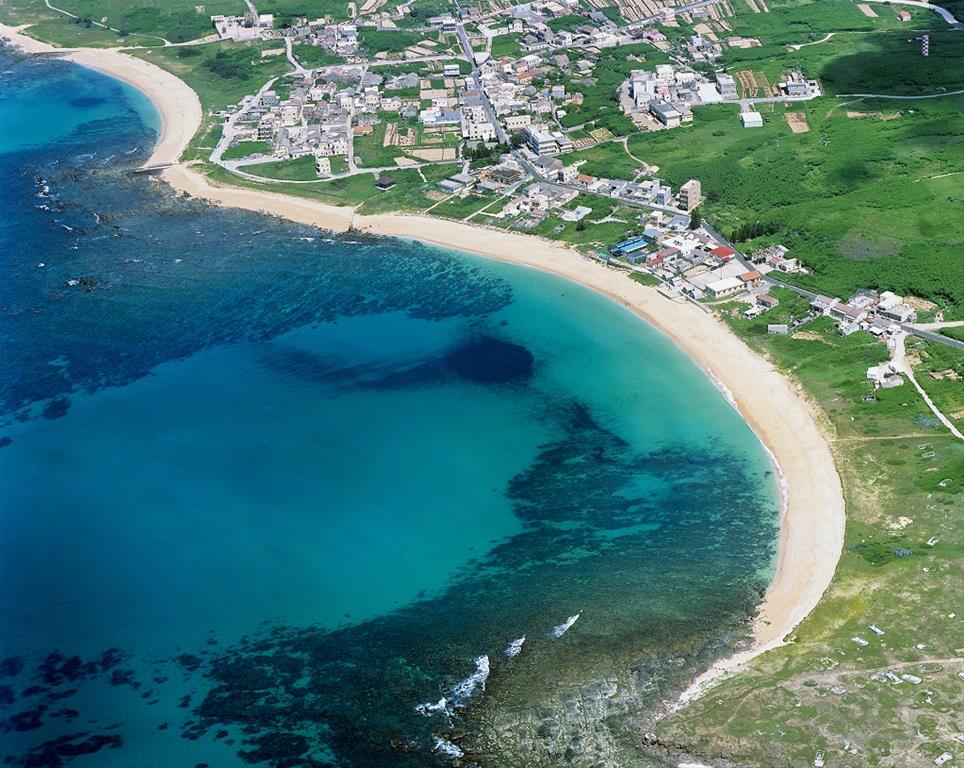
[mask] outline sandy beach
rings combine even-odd
[[[418,240],[551,273],[593,289],[626,306],[673,341],[712,377],[754,430],[781,470],[785,493],[776,574],[764,598],[756,624],[753,648],[724,660],[700,677],[681,698],[682,704],[700,694],[713,681],[780,643],[813,610],[832,578],[844,541],[844,498],[828,442],[818,424],[820,416],[794,384],[743,343],[718,320],[690,302],[670,300],[656,290],[631,281],[622,272],[586,258],[570,247],[524,234],[511,233],[422,216],[396,214],[365,216],[343,208],[270,192],[212,185],[206,178],[185,165],[174,165],[161,174],[176,190],[223,205],[258,211],[335,231],[355,230]],[[33,52],[55,52],[83,65],[122,79],[149,95],[162,117],[162,137],[147,164],[174,163],[199,127],[202,115],[197,95],[183,81],[153,65],[114,50],[58,50],[24,37],[18,30],[0,25],[0,35]]]

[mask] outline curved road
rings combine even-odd
[[[939,93],[922,95],[901,95],[879,94],[854,93],[852,94],[836,94],[837,97],[871,98],[901,100],[916,100],[940,98],[964,94],[964,89]]]

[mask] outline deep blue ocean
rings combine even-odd
[[[778,496],[768,457],[751,431],[693,362],[625,309],[592,292],[536,272],[397,240],[340,237],[246,212],[209,208],[131,170],[144,160],[156,136],[157,117],[147,99],[125,85],[65,62],[25,59],[0,50],[0,685],[0,755],[20,766],[319,766],[406,768],[447,765],[459,753],[483,766],[593,765],[610,748],[624,766],[646,765],[634,742],[647,712],[747,636],[748,621],[771,575],[777,535]]]

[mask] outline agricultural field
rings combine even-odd
[[[741,318],[745,304],[733,302],[718,309],[724,320],[753,346],[799,382],[824,413],[847,502],[846,544],[832,584],[816,611],[792,634],[787,645],[758,658],[745,670],[657,726],[656,735],[662,744],[683,743],[692,759],[724,757],[735,765],[765,765],[771,768],[812,765],[817,750],[825,751],[826,765],[928,767],[944,751],[960,754],[954,735],[960,732],[961,666],[958,650],[964,642],[958,599],[964,571],[961,512],[964,502],[964,445],[946,432],[910,385],[873,393],[864,376],[866,368],[887,358],[885,346],[862,331],[842,338],[827,318],[818,319],[788,337],[765,334],[768,313],[750,322]],[[888,671],[910,677],[895,685],[882,675]],[[867,628],[872,622],[885,632],[879,636]]]
[[[811,130],[794,134],[785,121],[782,105],[766,105],[764,127],[750,130],[740,129],[736,105],[697,108],[693,125],[677,130],[630,136],[629,151],[644,162],[660,166],[659,175],[675,187],[692,178],[702,179],[706,217],[726,234],[732,234],[742,225],[759,221],[774,231],[771,235],[741,245],[746,251],[776,241],[786,246],[811,269],[811,275],[795,277],[801,284],[834,295],[846,295],[863,286],[916,294],[950,307],[946,320],[964,307],[964,263],[954,252],[964,243],[964,218],[953,214],[964,206],[964,190],[959,177],[943,175],[957,166],[962,148],[964,97],[952,97],[917,102],[816,100],[792,108],[804,112]],[[934,248],[935,238],[945,247]]]

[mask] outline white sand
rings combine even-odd
[[[625,305],[666,335],[707,371],[738,409],[774,457],[782,473],[785,493],[776,573],[762,603],[751,649],[720,662],[693,684],[680,701],[685,702],[700,694],[710,682],[779,644],[815,608],[833,575],[844,541],[844,499],[829,446],[817,423],[818,415],[796,386],[750,349],[713,316],[690,303],[674,301],[628,279],[623,273],[588,259],[568,247],[528,235],[499,231],[427,217],[397,214],[362,216],[349,209],[265,191],[216,186],[185,165],[177,165],[163,172],[163,178],[176,189],[221,205],[245,208],[336,231],[344,231],[351,227],[377,234],[415,239],[552,273],[594,289]],[[152,65],[119,52],[93,49],[69,52],[72,60],[118,77],[145,91],[163,115],[163,136],[149,163],[174,162],[200,125],[201,111],[197,96],[184,82]],[[0,26],[0,36],[10,37],[11,28]]]

